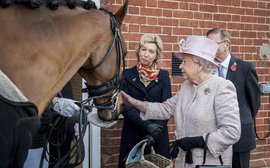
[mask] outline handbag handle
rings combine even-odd
[[[205,141],[204,151],[203,160],[203,166],[205,164],[206,160],[206,152],[208,147],[207,146],[208,138],[210,134],[209,132],[206,136]],[[223,161],[221,156],[220,154],[219,159],[221,163],[221,165],[223,165]]]
[[[142,155],[141,159],[145,159],[144,156],[144,151],[147,144],[147,142],[146,142],[144,143],[143,144],[141,150],[142,151]],[[151,147],[151,154],[156,154],[156,153],[154,149],[152,145]]]

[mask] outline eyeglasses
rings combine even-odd
[[[219,45],[223,43],[227,41],[222,41],[220,42],[215,42]]]

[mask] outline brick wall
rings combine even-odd
[[[256,67],[260,82],[270,82],[270,61],[265,59],[261,59],[259,55],[260,46],[264,43],[270,44],[270,0],[174,0],[129,0],[129,6],[128,13],[122,26],[122,30],[129,53],[126,59],[127,67],[135,66],[136,60],[134,50],[141,35],[145,33],[156,33],[160,35],[164,43],[164,56],[160,62],[160,66],[171,73],[171,52],[178,50],[177,42],[188,35],[204,35],[210,29],[216,27],[225,28],[230,30],[232,37],[232,45],[231,49],[232,53],[238,57],[251,62],[256,65]],[[122,121],[119,121],[117,125],[109,129],[102,129],[101,135],[102,151],[101,155],[102,159],[102,167],[107,168],[112,168],[117,167]],[[257,140],[257,148],[252,152],[251,161],[251,167],[270,167],[270,137],[264,140]],[[257,125],[257,130],[260,137],[265,136],[270,130],[270,102],[269,94],[265,94],[261,96],[262,102],[261,107],[256,119]],[[101,0],[102,6],[107,8],[114,12],[122,5],[123,0]],[[183,81],[183,77],[171,76],[172,87],[173,93],[177,92],[180,86]],[[173,131],[174,127],[172,119],[169,123],[170,139],[174,139]]]

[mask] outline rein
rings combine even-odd
[[[107,60],[111,53],[114,46],[116,47],[117,57],[117,74],[115,78],[99,85],[88,85],[86,82],[85,84],[87,88],[83,89],[82,92],[87,92],[89,97],[89,100],[93,99],[93,100],[101,98],[107,97],[111,98],[106,102],[101,104],[95,104],[95,107],[99,110],[107,109],[115,111],[117,110],[117,104],[120,91],[121,83],[121,77],[120,73],[121,65],[121,59],[122,57],[123,65],[123,70],[125,67],[125,63],[124,58],[127,52],[126,48],[123,47],[123,44],[122,39],[120,33],[120,29],[116,21],[115,17],[113,13],[108,11],[104,8],[99,9],[110,15],[111,27],[112,30],[114,34],[114,38],[111,42],[110,47],[107,51],[103,58],[99,61],[99,63],[94,66],[90,68],[81,68],[88,71],[92,71],[99,67],[101,65]],[[108,92],[113,89],[112,93],[108,93]]]

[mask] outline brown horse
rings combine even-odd
[[[25,6],[13,4],[6,8],[0,8],[0,71],[4,78],[7,78],[25,100],[34,103],[37,107],[39,117],[44,111],[44,110],[51,100],[72,77],[77,71],[86,81],[89,89],[90,97],[96,98],[95,103],[99,108],[98,113],[99,119],[108,121],[117,119],[119,113],[117,112],[114,104],[117,100],[120,81],[120,67],[123,62],[122,58],[125,53],[125,47],[122,42],[121,33],[119,29],[127,11],[128,1],[126,0],[123,6],[114,15],[104,10],[99,10],[95,9],[87,10],[78,7],[72,10],[64,6],[59,6],[58,9],[53,11],[44,6],[34,9]],[[2,89],[6,88],[3,84]]]
[[[41,115],[48,104],[57,93],[71,78],[77,71],[86,80],[89,85],[100,85],[115,78],[118,72],[117,57],[115,42],[112,44],[115,35],[111,27],[111,16],[106,12],[99,10],[86,10],[79,8],[75,10],[71,10],[61,5],[58,10],[52,11],[44,6],[33,10],[23,6],[11,5],[10,7],[0,9],[0,70],[6,74],[8,78],[12,81],[27,99],[37,105],[38,109],[38,114]],[[126,12],[127,6],[127,1],[124,6],[115,14],[118,26],[120,26]],[[104,114],[99,115],[101,119],[106,120],[116,119],[114,114]],[[100,66],[94,68],[103,58],[112,46],[112,50]]]

